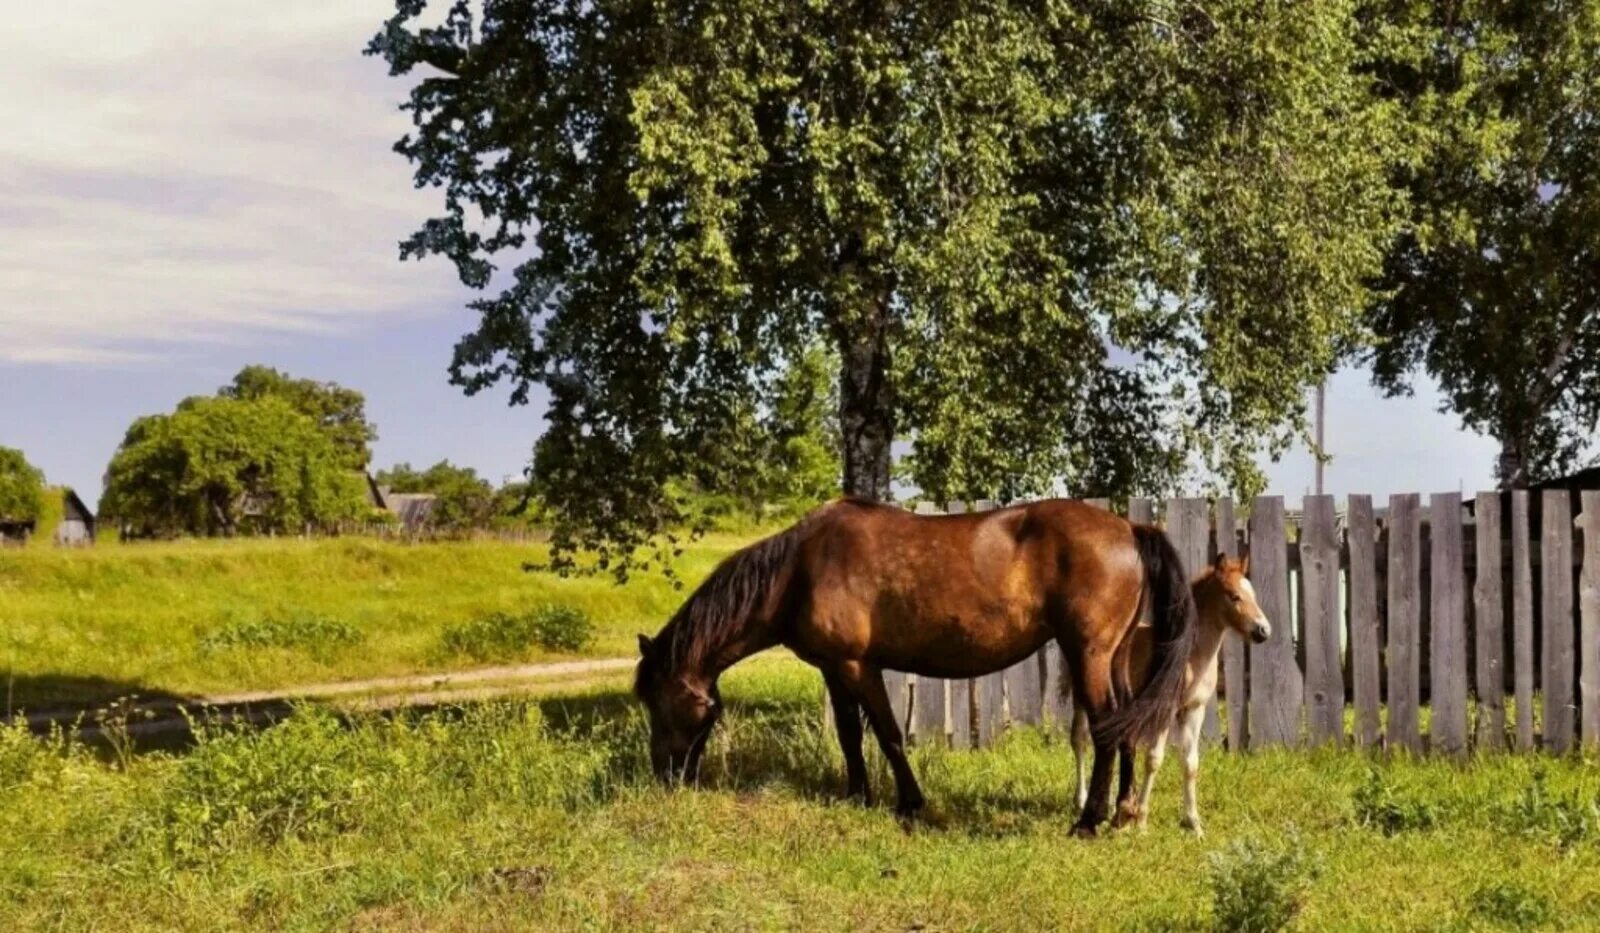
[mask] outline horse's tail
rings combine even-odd
[[[1185,694],[1187,663],[1197,631],[1197,612],[1186,571],[1172,543],[1159,528],[1136,524],[1133,530],[1151,597],[1154,643],[1145,682],[1129,702],[1122,704],[1094,724],[1095,737],[1099,742],[1144,744],[1153,741],[1171,727]]]

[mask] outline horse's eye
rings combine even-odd
[[[1238,594],[1234,593],[1230,593],[1229,596],[1231,601],[1236,604],[1242,602],[1242,597]]]

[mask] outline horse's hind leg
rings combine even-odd
[[[895,717],[880,670],[863,664],[856,663],[846,666],[844,673],[847,680],[853,680],[853,685],[895,778],[898,792],[897,812],[902,816],[910,817],[923,808],[925,800],[909,764],[905,751],[902,731]]]
[[[1089,750],[1091,742],[1087,714],[1080,705],[1074,708],[1071,738],[1074,754],[1076,773],[1076,801],[1080,814],[1086,805],[1088,799],[1089,757]]]
[[[1109,714],[1113,707],[1113,699],[1109,650],[1099,652],[1081,651],[1078,663],[1074,665],[1075,697],[1085,710],[1091,728],[1099,718]],[[1095,738],[1093,767],[1087,799],[1073,832],[1081,836],[1093,836],[1106,818],[1113,763],[1118,752],[1117,743]]]
[[[871,806],[872,794],[862,749],[863,733],[860,705],[852,688],[838,675],[825,673],[824,677],[833,711],[835,724],[846,767],[846,797],[859,799],[865,804]]]

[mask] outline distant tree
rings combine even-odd
[[[212,535],[299,531],[306,523],[327,524],[359,517],[366,509],[362,477],[354,472],[320,427],[284,399],[269,395],[255,398],[191,398],[172,414],[141,417],[130,427],[109,468],[102,512],[137,536]]]
[[[41,471],[29,464],[22,452],[13,448],[0,446],[0,521],[37,522],[44,504],[44,477]]]
[[[231,383],[218,391],[219,397],[249,400],[269,396],[281,398],[315,422],[328,437],[349,469],[364,470],[371,459],[370,444],[377,439],[376,426],[366,419],[364,394],[334,383],[295,378],[274,368],[260,365],[249,365],[240,370]]]
[[[1378,66],[1382,86],[1411,111],[1425,154],[1402,175],[1416,208],[1412,223],[1391,251],[1368,320],[1376,340],[1373,358],[1376,383],[1393,394],[1410,393],[1415,373],[1426,372],[1441,384],[1446,404],[1471,429],[1496,438],[1502,446],[1496,473],[1503,486],[1521,486],[1572,470],[1591,444],[1600,412],[1600,1],[1566,3],[1480,2],[1380,4],[1399,38]]]
[[[1196,463],[1246,489],[1260,485],[1259,453],[1283,450],[1303,424],[1305,392],[1335,366],[1342,342],[1352,339],[1400,207],[1389,180],[1398,114],[1365,74],[1356,3],[1027,3],[593,0],[496,0],[484,3],[396,0],[396,13],[368,47],[411,81],[412,131],[396,145],[443,207],[401,246],[403,257],[447,256],[470,288],[489,288],[497,262],[512,260],[505,288],[473,302],[479,326],[457,344],[451,376],[470,393],[503,383],[517,402],[542,385],[550,401],[532,472],[552,515],[555,559],[586,546],[623,571],[642,543],[691,517],[666,487],[689,476],[714,493],[730,490],[773,448],[763,413],[774,409],[786,363],[820,340],[834,351],[841,490],[887,499],[894,440],[912,441],[911,478],[935,497],[1036,493],[1056,487],[1103,495],[1169,490]]]
[[[401,463],[377,473],[375,479],[378,484],[398,493],[427,493],[438,497],[429,519],[431,524],[439,528],[468,529],[488,526],[494,516],[494,490],[490,483],[479,477],[473,468],[453,466],[448,460],[443,460],[420,472],[407,463]]]
[[[495,490],[493,497],[492,512],[493,520],[499,523],[511,525],[524,525],[536,522],[540,514],[540,506],[529,483],[524,480],[514,480],[504,484]]]

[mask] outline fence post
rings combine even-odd
[[[900,728],[903,735],[910,733],[910,686],[908,676],[905,672],[885,669],[881,672],[890,705],[896,725]]]
[[[1579,681],[1581,738],[1584,744],[1592,748],[1600,743],[1600,492],[1587,490],[1581,493],[1583,558],[1580,597]]]
[[[942,742],[946,736],[947,693],[946,680],[918,675],[913,682],[912,736],[918,744]]]
[[[1166,531],[1178,553],[1188,578],[1193,579],[1203,572],[1207,566],[1210,540],[1210,526],[1209,503],[1203,498],[1174,498],[1166,501],[1167,526]],[[1220,734],[1215,693],[1208,701],[1203,722],[1203,737],[1215,741]]]
[[[1299,538],[1301,561],[1300,580],[1303,594],[1301,623],[1307,658],[1305,701],[1309,735],[1312,744],[1343,743],[1344,690],[1340,637],[1343,619],[1339,603],[1339,552],[1333,496],[1315,495],[1303,499],[1303,525]]]
[[[1568,490],[1543,490],[1541,505],[1541,567],[1542,611],[1540,619],[1542,650],[1543,744],[1550,752],[1563,753],[1571,747],[1574,730],[1573,699],[1574,691],[1573,662],[1574,623],[1572,601],[1572,527],[1570,497]]]
[[[1388,704],[1388,725],[1387,740],[1390,748],[1402,747],[1415,754],[1421,751],[1419,718],[1420,696],[1420,613],[1421,580],[1420,551],[1421,545],[1420,496],[1415,493],[1390,496],[1388,574],[1388,638],[1387,642]]]
[[[1467,682],[1465,608],[1461,499],[1460,493],[1443,493],[1430,496],[1431,558],[1430,664],[1431,744],[1434,750],[1458,755],[1466,751],[1467,739]]]
[[[1474,593],[1474,609],[1476,660],[1474,681],[1477,701],[1476,742],[1479,749],[1500,750],[1505,744],[1503,643],[1504,617],[1501,532],[1501,501],[1499,492],[1486,491],[1477,493],[1474,506],[1476,543]]]
[[[1291,623],[1284,508],[1282,497],[1264,496],[1254,500],[1249,521],[1250,537],[1250,577],[1256,589],[1260,607],[1278,631],[1267,643],[1250,647],[1250,743],[1253,748],[1296,743],[1300,738],[1299,715],[1301,706],[1302,678],[1296,660],[1293,627]]]
[[[1513,649],[1516,748],[1525,751],[1534,748],[1533,707],[1534,664],[1533,651],[1533,605],[1531,559],[1532,541],[1529,514],[1529,493],[1524,490],[1515,490],[1511,492],[1512,512]]]

